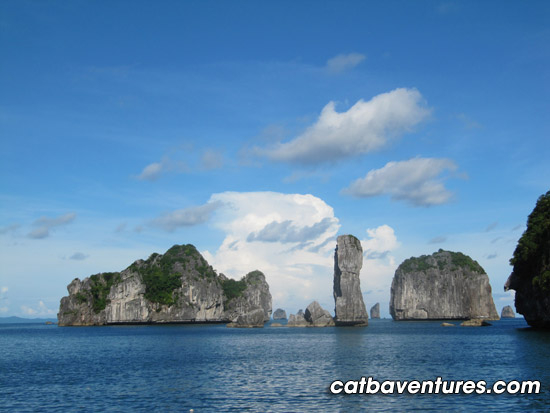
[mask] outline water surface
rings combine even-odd
[[[0,325],[0,409],[8,411],[189,411],[324,411],[465,410],[546,410],[550,405],[550,333],[533,330],[522,319],[494,321],[493,326],[481,328],[441,327],[439,322],[394,322],[390,320],[371,320],[368,328],[294,328],[230,329],[222,325],[113,326],[106,327],[62,327],[42,325]],[[490,384],[498,380],[541,380],[542,392],[537,395],[458,394],[454,395],[332,395],[327,390],[333,380],[357,380],[371,375],[378,380],[435,380],[439,375],[445,380],[484,380]]]

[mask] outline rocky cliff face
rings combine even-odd
[[[263,328],[265,320],[264,310],[260,308],[257,308],[249,312],[239,315],[234,322],[227,324],[227,327],[234,328]]]
[[[516,291],[515,298],[516,311],[523,315],[528,324],[534,327],[545,328],[550,328],[550,191],[539,198],[534,209],[528,217],[527,228],[520,239],[510,262],[513,266],[513,270],[505,284],[504,290],[512,289]]]
[[[390,313],[394,320],[465,319],[473,319],[477,318],[493,320],[499,318],[493,301],[491,288],[488,276],[480,265],[469,257],[461,253],[440,250],[430,256],[423,256],[406,260],[397,268],[391,285]]]
[[[223,322],[234,321],[239,315],[261,308],[267,321],[271,314],[271,296],[264,275],[258,271],[252,272],[239,281],[229,279],[222,275],[218,276],[212,268],[192,245],[176,245],[163,254],[153,254],[146,260],[138,260],[121,272],[95,274],[83,280],[75,279],[68,285],[69,296],[62,298],[58,315],[59,326],[78,325],[98,325],[128,323]]]
[[[257,308],[263,309],[264,313],[264,322],[270,321],[272,311],[272,299],[267,282],[263,273],[259,271],[253,271],[248,274],[238,282],[227,278],[221,274],[220,276],[223,281],[222,285],[229,283],[242,284],[242,293],[230,299],[226,295],[224,298],[224,317],[230,320],[234,320],[240,315],[248,313]]]
[[[335,301],[335,316],[334,318],[336,325],[368,325],[368,317],[361,291],[359,275],[363,261],[363,254],[360,241],[352,235],[342,235],[337,238],[337,245],[335,253],[333,294]]]
[[[381,304],[377,303],[375,305],[371,307],[370,311],[370,315],[371,319],[380,319],[380,305]]]

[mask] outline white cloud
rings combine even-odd
[[[185,227],[197,225],[204,223],[210,219],[212,212],[221,206],[221,202],[209,202],[205,204],[177,210],[167,213],[152,221],[153,225],[160,227],[168,231],[173,231],[180,227]]]
[[[9,308],[7,307],[0,307],[0,313],[4,314],[8,312],[9,310]]]
[[[343,72],[347,70],[355,67],[365,60],[366,56],[362,54],[358,53],[350,53],[348,54],[341,54],[336,56],[332,58],[327,61],[326,67],[329,73],[335,74]]]
[[[275,161],[289,162],[300,164],[316,164],[337,161],[371,152],[384,146],[392,140],[413,129],[413,127],[429,116],[430,110],[425,106],[421,94],[415,89],[400,88],[374,97],[369,101],[360,100],[347,111],[339,113],[335,111],[335,102],[329,102],[323,109],[317,121],[309,127],[299,136],[289,142],[279,143],[269,148],[256,148],[257,154],[266,156]]]
[[[57,227],[69,224],[76,218],[76,213],[68,213],[63,215],[56,218],[41,217],[33,223],[36,228],[27,235],[31,238],[38,239],[42,239],[48,237],[50,234],[50,230]]]
[[[364,252],[366,258],[376,258],[383,254],[391,251],[395,249],[399,246],[393,228],[387,225],[383,225],[373,229],[367,229],[367,233],[370,238],[362,241],[362,245]]]
[[[154,162],[146,166],[142,171],[137,177],[138,180],[142,180],[155,181],[160,178],[161,175],[168,172],[176,172],[180,173],[187,172],[189,169],[185,163],[181,161],[175,161],[165,156],[160,162]]]
[[[391,253],[400,247],[401,244],[398,241],[393,228],[387,225],[382,225],[376,228],[366,230],[368,238],[361,240],[364,256],[363,267],[361,271],[361,285],[364,296],[365,304],[368,311],[375,303],[380,302],[382,315],[387,314],[386,310],[389,306],[390,292],[392,280],[396,269],[398,265],[395,258]]]
[[[1,287],[0,291],[0,295],[2,295],[8,292],[9,288],[5,286]]]
[[[406,161],[390,162],[381,168],[369,171],[365,177],[356,180],[347,188],[342,191],[356,197],[371,197],[386,194],[391,195],[392,199],[405,201],[415,206],[428,206],[446,203],[451,199],[452,194],[444,187],[440,175],[446,171],[454,171],[458,168],[453,161],[448,159],[428,158],[414,158]]]
[[[204,251],[204,256],[213,267],[227,275],[237,279],[255,269],[261,270],[266,275],[273,298],[273,305],[294,312],[300,307],[305,308],[313,299],[317,299],[327,309],[333,306],[332,290],[333,258],[339,224],[332,208],[321,199],[312,195],[286,194],[271,192],[254,192],[248,193],[226,192],[212,195],[210,202],[218,202],[223,205],[216,213],[212,221],[213,225],[225,233],[225,239],[217,250],[212,252]]]
[[[163,170],[163,164],[160,162],[155,162],[146,166],[138,177],[139,180],[148,180],[152,181],[157,180],[160,176]]]

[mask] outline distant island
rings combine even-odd
[[[57,323],[57,319],[53,318],[25,318],[14,316],[8,317],[0,317],[0,324],[24,324],[22,323],[29,324],[34,324]]]

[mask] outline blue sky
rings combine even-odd
[[[117,1],[82,2],[5,1],[0,3],[0,177],[0,316],[54,316],[69,281],[103,271],[121,270],[136,260],[178,244],[193,243],[217,270],[236,279],[257,268],[267,275],[275,305],[293,313],[315,299],[332,312],[332,263],[336,235],[351,233],[361,239],[365,253],[361,282],[367,308],[380,301],[382,316],[388,316],[389,289],[395,268],[406,258],[445,249],[464,252],[480,262],[490,276],[497,311],[514,300],[502,287],[511,269],[508,262],[538,197],[550,189],[549,103],[550,6],[547,2],[359,1],[291,2],[207,1],[171,2]]]

